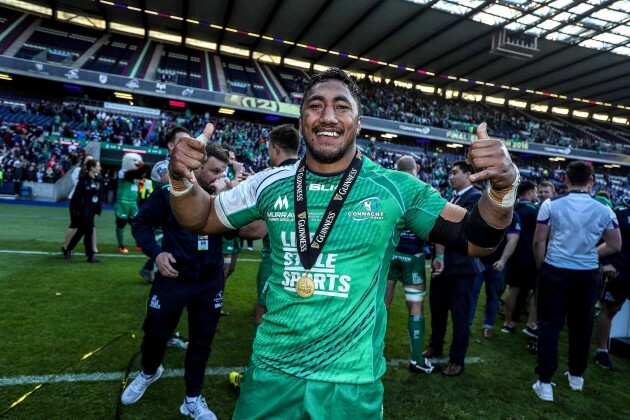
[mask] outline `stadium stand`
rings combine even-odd
[[[221,56],[224,71],[230,88],[233,93],[237,93],[263,99],[274,100],[268,88],[257,70],[253,61],[237,57],[225,56]]]
[[[299,104],[302,90],[309,76],[308,72],[295,68],[278,66],[229,55],[218,56],[195,49],[175,46],[118,34],[108,34],[104,38],[102,32],[44,18],[15,56],[31,60],[42,51],[48,51],[47,59],[56,62],[78,57],[102,37],[103,45],[86,60],[83,69],[128,76],[136,63],[137,76],[207,90],[209,81],[216,91],[221,91],[216,63],[220,62],[229,92],[270,100]],[[493,135],[512,140],[557,145],[565,147],[625,154],[630,146],[630,129],[624,126],[547,114],[435,95],[364,77],[358,82],[363,91],[363,115],[384,119],[448,129],[472,134],[478,121],[487,121]],[[153,119],[111,114],[101,109],[90,109],[78,104],[42,101],[38,99],[6,93],[0,97],[0,120],[12,127],[42,127],[48,132],[59,132],[62,136],[86,141],[93,140],[140,146],[159,145],[166,129],[183,119],[180,115],[165,113],[159,118]],[[185,124],[193,131],[199,131],[208,120],[217,126],[214,139],[235,150],[240,159],[256,171],[266,167],[266,148],[270,126],[250,122],[211,118],[207,116],[193,116]],[[421,176],[439,190],[448,185],[445,169],[448,161],[462,156],[445,157],[442,163],[427,155],[426,148],[384,142],[378,148],[366,143],[378,162],[389,168],[404,153],[411,153],[422,166]],[[36,20],[33,16],[0,8],[0,33],[22,19],[0,45],[0,53],[27,27]],[[535,180],[554,179],[560,183],[564,176],[548,163],[519,163],[525,174]],[[598,175],[598,188],[611,189],[616,197],[628,187],[628,178],[614,174],[604,173]],[[153,75],[147,74],[150,61],[155,60],[157,46],[161,44],[159,62]],[[271,78],[277,80],[275,91]],[[55,179],[54,174],[44,178]]]
[[[0,33],[5,37],[0,44],[0,54],[5,54],[10,45],[14,42],[19,35],[34,22],[36,18],[31,15],[27,15],[1,8],[0,7],[2,23],[0,26]],[[12,28],[12,25],[17,22],[16,26]]]
[[[165,45],[161,57],[156,73],[156,79],[165,82],[172,82],[179,85],[205,89],[207,88],[204,78],[204,55],[201,51],[190,49],[184,49],[177,47]]]
[[[34,165],[36,179],[42,182],[54,182],[62,176],[82,152],[81,146],[72,146],[70,142],[62,142],[43,134],[55,132],[66,138],[82,141],[97,141],[138,146],[163,145],[164,134],[175,125],[181,123],[194,133],[200,132],[208,121],[216,127],[212,139],[235,151],[238,159],[255,172],[265,169],[268,165],[268,134],[272,126],[255,122],[212,117],[207,113],[203,115],[193,115],[188,118],[180,114],[164,112],[158,119],[152,119],[129,115],[120,115],[70,102],[54,103],[47,101],[38,101],[31,97],[14,95],[2,95],[0,110],[2,125],[0,149],[0,167],[6,171],[4,179],[12,179],[17,162],[21,168],[30,168]],[[424,146],[389,143],[376,143],[361,139],[359,143],[369,156],[384,167],[394,168],[397,160],[404,155],[411,155],[420,166],[419,177],[442,193],[447,194],[449,189],[447,168],[452,161],[461,159],[461,155],[436,151]],[[558,188],[562,187],[565,179],[564,165],[553,164],[542,159],[522,159],[515,156],[515,161],[524,178],[537,182],[550,179]],[[630,177],[621,170],[611,170],[597,173],[597,182],[593,191],[607,190],[615,201],[630,192]],[[22,180],[27,180],[28,171],[18,171]]]
[[[124,75],[128,69],[133,57],[139,52],[143,44],[143,40],[128,36],[117,34],[112,34],[109,38],[86,62],[82,67],[83,69],[96,71],[120,75]]]
[[[270,65],[266,67],[270,69],[287,93],[289,97],[282,98],[284,102],[299,104],[302,98],[302,93],[308,79],[308,75],[304,71],[287,67],[274,66]]]
[[[455,98],[447,99],[437,95],[429,95],[422,92],[364,78],[359,82],[364,92],[364,115],[385,119],[449,129],[471,133],[477,121],[487,121],[493,135],[513,140],[549,144],[581,149],[627,154],[630,149],[630,131],[626,127],[510,108],[470,102]],[[159,43],[117,34],[110,34],[101,47],[82,65],[83,69],[129,76],[134,63],[141,60],[137,77],[153,77],[157,80],[207,90],[207,80],[211,80],[215,90],[221,90],[217,72],[213,70],[216,56],[195,49],[164,45],[155,74],[147,76],[148,67]],[[300,69],[255,63],[252,59],[222,55],[218,57],[230,92],[268,100],[278,100],[282,102],[299,103],[302,89],[308,74]],[[48,51],[48,60],[59,62],[79,56],[103,34],[98,31],[66,24],[44,19],[17,53],[17,57],[31,59],[42,51]],[[21,16],[25,16],[24,22],[33,17],[4,9],[0,22],[0,31]],[[266,70],[272,73],[287,95],[275,92],[272,83],[268,83],[263,74]],[[205,56],[210,57],[211,75],[206,75]],[[145,42],[149,42],[146,53],[140,58]],[[0,51],[9,44],[3,41]]]
[[[101,32],[87,28],[69,25],[51,20],[43,20],[42,22],[16,54],[16,58],[32,59],[42,52],[48,52],[47,61],[62,63],[69,59],[74,60],[81,55],[101,37]]]

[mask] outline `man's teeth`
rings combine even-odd
[[[317,132],[319,133],[315,133],[319,136],[337,137],[339,136],[339,134],[335,132]]]

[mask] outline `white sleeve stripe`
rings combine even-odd
[[[243,182],[238,184],[234,189],[221,192],[214,201],[218,200],[218,205],[215,206],[217,215],[221,222],[227,227],[234,229],[233,225],[229,220],[235,215],[243,211],[257,206],[259,197],[266,188],[279,180],[294,176],[295,171],[284,168],[278,168],[264,171],[249,177]]]
[[[256,189],[255,195],[257,200],[260,195],[264,189],[273,183],[281,179],[287,178],[295,175],[294,167],[284,167],[280,168],[276,168],[279,170],[274,170],[266,177],[261,181]]]
[[[225,213],[225,211],[221,198],[222,198],[220,193],[216,198],[214,203],[215,205],[215,210],[218,217],[221,222],[224,226],[229,228],[231,229],[235,229],[235,228],[229,221]]]

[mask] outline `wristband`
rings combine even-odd
[[[492,202],[500,207],[506,208],[513,207],[516,200],[516,196],[517,190],[520,180],[520,174],[517,167],[513,164],[516,171],[516,177],[513,183],[510,187],[500,190],[496,190],[491,186],[487,188],[488,196]]]
[[[435,257],[435,259],[440,260],[444,260],[444,254],[436,254]]]
[[[179,196],[184,195],[188,193],[193,189],[193,185],[187,178],[177,179],[173,179],[169,172],[170,194],[174,196]],[[193,176],[194,178],[194,173]]]

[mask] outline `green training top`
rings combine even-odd
[[[389,263],[402,229],[408,227],[421,238],[427,237],[446,202],[432,187],[406,173],[387,170],[364,157],[362,169],[311,272],[315,285],[314,294],[305,299],[295,292],[295,283],[305,273],[297,252],[294,210],[294,181],[297,165],[267,170],[250,177],[235,188],[218,195],[215,207],[219,218],[226,227],[239,228],[257,219],[265,220],[271,241],[273,272],[268,281],[267,313],[256,334],[252,362],[260,368],[318,381],[355,384],[373,383],[381,378],[385,371],[383,352],[387,316],[384,301]],[[306,171],[309,230],[313,235],[343,174],[323,175]]]

